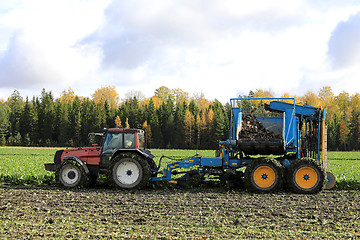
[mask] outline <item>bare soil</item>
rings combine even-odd
[[[338,239],[343,238],[360,238],[360,191],[324,191],[315,195],[303,195],[284,192],[269,194],[255,194],[240,190],[231,190],[218,187],[212,188],[191,189],[165,188],[136,191],[121,191],[108,188],[95,188],[75,190],[69,190],[53,187],[19,187],[2,185],[0,189],[0,239],[129,239],[133,238],[146,239],[208,239],[279,238],[283,239],[316,238]]]

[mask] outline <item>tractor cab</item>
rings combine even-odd
[[[106,130],[103,141],[103,149],[102,153],[105,154],[109,153],[113,153],[118,149],[143,149],[145,148],[144,143],[144,133],[142,130],[132,129],[126,129],[128,130],[120,129],[108,129],[110,130]]]
[[[136,150],[134,151],[145,151],[145,138],[143,130],[135,129],[118,129],[112,128],[114,129],[105,129],[103,136],[102,149],[100,157],[100,168],[107,168],[112,157],[116,152],[120,151],[120,152]]]

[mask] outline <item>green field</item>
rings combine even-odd
[[[54,184],[54,174],[45,170],[44,167],[44,163],[52,162],[55,152],[59,148],[34,148],[12,147],[0,147],[0,182],[4,183],[19,184],[30,184],[39,185]],[[328,170],[336,176],[337,182],[336,189],[355,189],[360,190],[360,152],[328,152]],[[159,149],[153,149],[152,152],[157,156],[154,162],[158,163],[159,159],[163,155],[178,159],[183,158],[190,157],[196,154],[199,154],[203,156],[214,156],[214,150],[181,150]],[[170,160],[164,160],[161,166],[165,166],[166,162],[170,162]]]
[[[328,152],[328,167],[327,171],[331,172],[335,175],[337,182],[337,186],[336,184],[337,189],[355,189],[360,190],[360,152]]]

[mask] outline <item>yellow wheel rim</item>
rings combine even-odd
[[[301,188],[305,189],[309,189],[313,188],[317,184],[319,177],[317,172],[314,168],[310,167],[303,167],[299,168],[295,175],[295,180],[297,185]]]
[[[276,174],[273,168],[272,168],[268,166],[261,166],[257,168],[256,169],[253,174],[253,178],[254,182],[258,187],[262,188],[266,188],[270,187],[275,183],[276,179]]]

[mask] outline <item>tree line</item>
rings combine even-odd
[[[226,140],[229,135],[231,108],[229,103],[223,104],[217,100],[209,101],[201,94],[190,97],[188,93],[178,89],[170,89],[163,86],[155,90],[153,97],[147,98],[139,91],[129,92],[122,101],[113,86],[98,88],[90,98],[77,96],[71,88],[64,90],[59,98],[55,99],[51,91],[42,90],[39,97],[23,98],[17,90],[6,100],[0,100],[0,145],[43,146],[63,146],[68,147],[89,145],[88,134],[92,132],[101,132],[105,128],[119,127],[145,129],[148,148],[217,149],[219,140]],[[328,150],[360,150],[360,97],[358,93],[351,95],[344,91],[337,95],[333,93],[331,88],[327,86],[322,88],[316,93],[309,91],[303,96],[292,96],[286,92],[280,97],[294,97],[297,104],[304,104],[314,106],[321,106],[327,110],[326,123],[328,127]],[[273,97],[273,93],[259,89],[241,97]]]
[[[0,145],[51,146],[83,146],[89,144],[88,132],[102,132],[104,128],[110,128],[119,127],[144,129],[146,133],[147,144],[148,148],[197,148],[201,149],[216,148],[218,141],[225,138],[229,135],[229,121],[230,107],[225,108],[219,101],[210,102],[202,96],[190,99],[187,93],[179,89],[170,89],[163,87],[156,90],[153,97],[147,99],[139,92],[133,92],[119,104],[119,97],[114,87],[104,87],[95,91],[91,99],[77,96],[72,89],[64,90],[60,98],[55,99],[50,91],[42,90],[40,97],[36,97],[23,99],[17,90],[5,101],[0,101]]]

